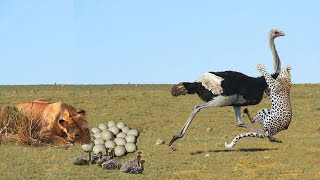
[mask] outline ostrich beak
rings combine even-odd
[[[174,135],[169,144],[170,147],[173,143],[174,142],[178,139],[182,137],[183,136],[178,135]]]

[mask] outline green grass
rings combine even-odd
[[[293,85],[291,95],[293,110],[293,119],[288,130],[280,132],[276,137],[282,140],[283,144],[271,143],[267,139],[249,138],[240,140],[234,148],[230,150],[224,147],[224,141],[230,142],[238,133],[249,132],[245,129],[236,127],[236,121],[232,107],[214,108],[209,108],[199,112],[184,137],[175,142],[174,147],[178,150],[174,151],[166,145],[155,145],[157,138],[163,139],[168,143],[174,134],[178,132],[189,116],[193,107],[198,104],[203,103],[197,96],[190,96],[172,97],[169,92],[171,85],[144,85],[68,86],[55,85],[47,86],[0,86],[0,106],[13,105],[28,100],[43,98],[49,99],[54,102],[61,100],[78,108],[86,109],[90,127],[96,126],[102,122],[106,122],[110,120],[123,121],[130,127],[137,128],[141,133],[137,143],[138,147],[146,161],[144,175],[134,175],[126,174],[116,170],[112,171],[104,170],[95,165],[85,166],[73,166],[73,158],[82,155],[86,155],[81,149],[79,143],[68,149],[47,146],[35,147],[13,144],[0,144],[0,178],[23,179],[90,179],[177,179],[263,179],[267,178],[276,179],[320,179],[319,157],[320,153],[320,85]],[[250,112],[254,113],[263,108],[269,108],[269,103],[266,98],[258,105],[249,107]],[[121,163],[133,158],[137,154],[130,154],[120,159]],[[255,127],[261,127],[258,123]],[[206,130],[212,128],[211,132]],[[246,117],[245,122],[249,122]]]

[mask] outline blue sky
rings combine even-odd
[[[55,83],[64,84],[125,84],[130,83],[165,84],[171,84],[183,81],[195,81],[203,72],[232,70],[242,72],[250,76],[260,76],[255,67],[257,63],[265,64],[271,73],[273,61],[268,43],[268,31],[273,28],[279,28],[285,32],[287,36],[276,39],[276,44],[283,67],[290,64],[292,68],[292,75],[293,83],[320,83],[320,32],[320,1],[255,1],[251,0],[233,1],[205,1],[177,0],[147,1],[137,0],[133,1],[73,0],[0,0],[0,60],[1,64],[0,77],[0,84],[51,84]]]

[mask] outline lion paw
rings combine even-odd
[[[75,144],[71,143],[69,143],[67,144],[61,145],[62,147],[67,149],[73,146]]]

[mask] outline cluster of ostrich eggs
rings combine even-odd
[[[91,128],[91,144],[82,144],[82,149],[86,152],[92,152],[95,154],[106,154],[110,150],[114,151],[115,156],[122,156],[126,154],[126,153],[130,153],[135,152],[137,148],[136,144],[139,133],[137,129],[132,129],[128,127],[122,122],[109,121],[107,124],[101,123],[96,127]]]

